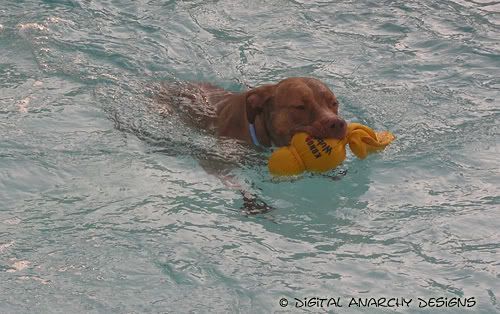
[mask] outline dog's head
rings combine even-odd
[[[246,95],[246,108],[247,118],[250,123],[254,123],[258,115],[262,120],[263,124],[270,139],[276,146],[285,146],[289,144],[292,136],[298,132],[304,131],[315,137],[322,138],[342,138],[346,135],[347,126],[346,122],[338,116],[339,104],[334,94],[325,84],[318,80],[310,78],[288,78],[276,84],[266,85],[250,90]]]

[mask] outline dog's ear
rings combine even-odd
[[[252,124],[255,122],[255,119],[258,114],[261,113],[265,106],[272,98],[275,91],[275,87],[274,83],[269,85],[265,85],[251,90],[246,93],[246,111],[248,122]]]

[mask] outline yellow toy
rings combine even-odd
[[[274,152],[269,159],[268,166],[270,173],[275,176],[288,176],[297,175],[305,171],[320,172],[324,172],[332,169],[340,165],[346,159],[346,149],[345,147],[348,143],[351,150],[358,158],[363,159],[369,154],[383,149],[395,139],[394,135],[387,131],[375,132],[370,128],[364,125],[357,123],[350,123],[347,127],[347,134],[342,140],[332,139],[317,139],[312,137],[306,133],[298,133],[293,136],[290,146],[280,148]]]

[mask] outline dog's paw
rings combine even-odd
[[[248,193],[250,192],[244,192],[242,191],[243,200],[243,204],[241,208],[242,212],[246,215],[254,215],[266,213],[274,209],[273,207],[269,205],[264,201],[254,194]]]

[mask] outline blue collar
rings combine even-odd
[[[258,140],[256,133],[255,127],[253,123],[250,123],[249,125],[249,129],[252,141],[255,146],[261,146]]]

